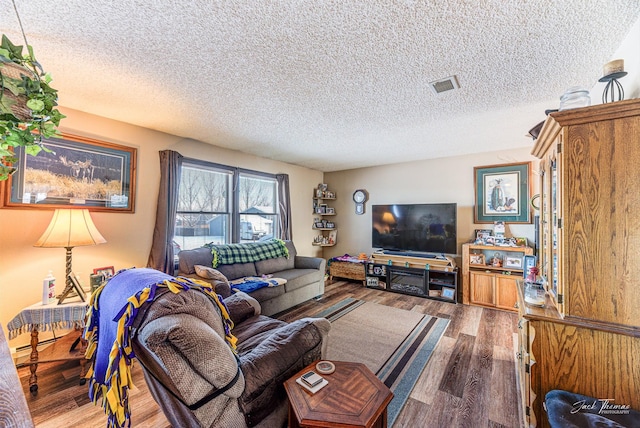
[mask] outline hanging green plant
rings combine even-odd
[[[43,71],[41,66],[36,60],[31,46],[27,45],[27,54],[23,55],[23,46],[16,46],[3,34],[0,47],[0,180],[6,180],[15,170],[14,164],[17,160],[14,151],[16,147],[24,147],[25,153],[35,156],[43,150],[48,152],[52,151],[42,144],[42,138],[52,137],[58,133],[57,127],[64,116],[56,109],[58,96],[57,91],[50,86],[51,76]]]

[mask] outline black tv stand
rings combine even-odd
[[[412,252],[410,257],[396,254],[377,252],[372,255],[372,261],[366,263],[365,278],[367,287],[379,289],[455,303],[458,299],[458,270],[453,259],[444,255],[438,256],[432,254],[433,258],[425,257],[415,257]]]

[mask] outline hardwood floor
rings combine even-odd
[[[282,320],[289,321],[313,314],[336,303],[346,297],[352,297],[402,309],[415,311],[452,320],[424,370],[396,422],[395,427],[441,428],[446,427],[520,427],[520,420],[514,358],[517,323],[516,314],[485,308],[443,302],[365,288],[361,283],[336,281],[328,284],[323,298],[308,301],[276,316]],[[72,362],[41,364],[38,370],[40,390],[36,397],[31,396],[28,387],[29,368],[22,366],[18,371],[33,419],[37,427],[105,427],[105,417],[100,407],[95,406],[88,400],[87,387],[78,385],[79,365]],[[133,370],[134,389],[130,395],[133,427],[165,428],[170,426],[149,393],[138,364]]]

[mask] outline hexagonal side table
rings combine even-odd
[[[289,427],[302,427],[306,428],[321,427],[387,427],[387,407],[394,394],[362,363],[333,361],[336,367],[335,372],[328,375],[322,375],[329,383],[313,395],[297,383],[296,379],[309,370],[315,370],[315,363],[311,364],[288,380],[284,384],[289,400]]]

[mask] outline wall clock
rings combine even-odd
[[[355,214],[360,215],[364,214],[365,209],[364,207],[364,203],[366,202],[368,198],[368,194],[366,190],[360,189],[358,189],[354,191],[353,195],[353,199],[355,203]]]

